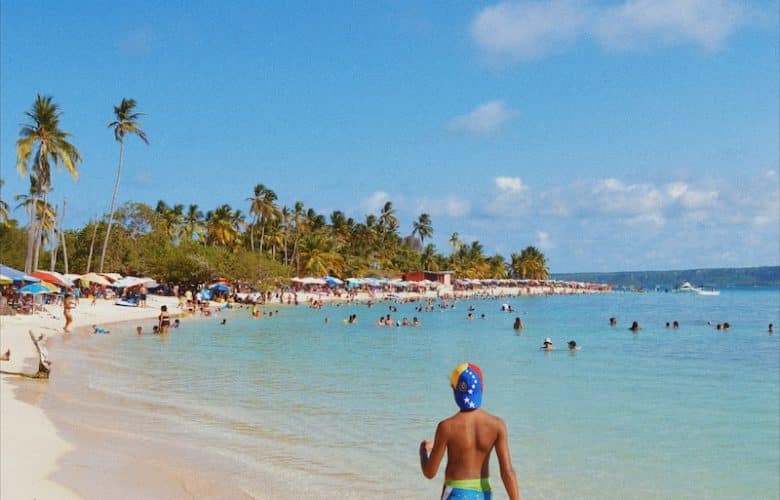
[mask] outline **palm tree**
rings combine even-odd
[[[420,238],[420,242],[424,244],[425,238],[430,238],[433,233],[432,223],[430,215],[426,213],[422,213],[419,217],[413,224],[413,228],[412,235],[416,235]]]
[[[431,244],[427,244],[420,256],[420,262],[423,270],[433,271],[437,271],[439,270],[436,258],[436,250],[435,245]]]
[[[197,204],[189,204],[187,211],[183,218],[182,236],[188,241],[190,241],[195,237],[205,242],[204,235],[203,212],[199,209]]]
[[[463,244],[461,240],[460,241],[459,233],[457,232],[453,232],[449,240],[449,244],[453,247],[453,253],[457,253],[459,251]]]
[[[44,199],[40,198],[36,195],[41,193],[35,187],[31,187],[30,195],[21,194],[14,197],[19,203],[16,208],[24,207],[29,212],[34,213],[37,221],[38,228],[36,236],[36,252],[39,252],[44,243],[49,242],[49,235],[55,231],[57,214],[54,208]],[[34,264],[37,264],[37,255],[34,259]]]
[[[124,139],[126,135],[131,134],[136,135],[148,145],[149,142],[144,131],[140,128],[142,124],[138,120],[142,113],[135,112],[136,101],[132,99],[123,98],[119,106],[114,106],[114,112],[116,120],[108,124],[108,128],[113,128],[116,142],[119,142],[120,147],[117,174],[109,212],[109,218],[102,250],[98,272],[103,272],[105,257],[112,225],[117,196],[120,182],[124,147]]]
[[[42,196],[45,203],[51,186],[51,163],[60,168],[60,162],[74,179],[78,179],[77,165],[81,160],[78,150],[68,139],[72,135],[61,130],[59,122],[62,114],[58,105],[52,102],[52,96],[37,96],[30,111],[24,113],[31,121],[23,125],[16,144],[17,150],[17,170],[22,176],[30,175],[32,188],[33,178],[37,189],[30,194],[35,198]],[[36,232],[41,231],[36,227],[32,202],[29,208],[30,222],[28,229],[28,241],[25,262],[25,272],[32,272],[34,265],[33,261],[37,239]]]
[[[259,250],[262,252],[266,223],[277,218],[280,215],[279,210],[275,203],[277,196],[275,192],[271,189],[267,188],[262,184],[257,184],[254,188],[253,196],[247,199],[250,203],[250,212],[254,217],[254,222],[250,227],[250,248],[254,252],[254,228],[259,224],[261,228],[260,246]]]
[[[224,204],[212,211],[209,211],[206,215],[206,224],[208,233],[207,240],[213,245],[219,245],[235,248],[240,241],[240,233],[237,227],[240,217],[240,211],[234,213],[230,205]]]
[[[541,280],[549,278],[549,272],[544,254],[535,247],[529,246],[522,250],[520,254],[512,253],[510,267],[514,276],[523,279],[539,279]]]
[[[379,221],[384,233],[391,232],[395,231],[398,226],[398,220],[395,214],[395,209],[394,209],[391,201],[387,201],[384,205],[380,213]]]
[[[303,263],[303,268],[306,273],[317,276],[321,276],[331,273],[340,274],[344,264],[344,259],[339,253],[335,251],[333,240],[320,233],[311,233],[302,241],[301,252]]]

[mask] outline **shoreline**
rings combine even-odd
[[[62,474],[63,460],[67,456],[85,457],[81,447],[90,442],[90,436],[73,437],[73,432],[66,432],[54,422],[56,416],[48,415],[42,402],[52,388],[49,383],[41,380],[29,380],[2,374],[0,381],[2,390],[0,446],[0,456],[2,484],[0,497],[17,498],[32,497],[81,498],[80,494],[62,484],[87,484],[78,475]],[[37,355],[26,331],[31,330],[36,334],[44,333],[47,346],[55,339],[66,340],[68,336],[62,330],[63,320],[62,305],[47,305],[45,310],[32,315],[0,316],[0,350],[11,349],[11,360],[3,363],[3,370],[31,372],[35,370]],[[411,301],[435,299],[458,300],[527,296],[602,293],[584,289],[556,289],[552,287],[533,287],[525,290],[518,287],[499,287],[480,290],[472,290],[387,293],[374,293],[360,292],[353,298],[317,292],[298,291],[299,307],[309,307],[314,300],[332,305],[389,300]],[[113,325],[152,320],[157,317],[161,305],[167,305],[172,317],[188,315],[179,311],[177,297],[151,295],[146,308],[128,308],[114,305],[113,300],[98,300],[95,306],[84,299],[74,311],[71,335],[85,335],[93,324],[105,327]],[[277,300],[260,305],[260,307],[296,307]],[[115,454],[116,460],[127,461],[130,457],[121,452]],[[57,372],[56,350],[52,359],[52,372]],[[201,491],[210,489],[210,482],[203,480],[201,484]],[[196,313],[190,319],[208,319]],[[181,477],[181,472],[170,470],[174,477]]]
[[[76,493],[51,479],[59,467],[58,462],[65,454],[74,449],[73,445],[62,437],[52,421],[40,404],[48,389],[48,381],[24,379],[16,376],[3,374],[0,378],[0,475],[0,498],[81,498]],[[34,372],[38,357],[27,330],[44,335],[47,344],[53,338],[66,336],[62,329],[64,319],[61,305],[47,305],[46,311],[28,315],[0,316],[0,351],[11,350],[11,360],[1,362],[4,371]],[[150,307],[132,309],[114,305],[112,301],[98,300],[94,307],[84,299],[74,311],[74,318],[71,328],[79,331],[94,324],[105,325],[129,321],[154,319],[159,313],[159,306],[165,304],[174,309],[178,303],[176,298],[151,295]],[[52,360],[52,371],[57,372],[56,355]]]

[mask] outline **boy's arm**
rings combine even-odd
[[[423,474],[426,478],[431,479],[435,477],[446,448],[446,433],[443,429],[442,422],[438,424],[433,444],[427,440],[421,442],[419,451],[420,455],[420,463]]]
[[[500,474],[510,500],[520,500],[520,493],[515,471],[512,463],[508,443],[508,432],[505,423],[499,419],[499,432],[495,447],[500,469]]]

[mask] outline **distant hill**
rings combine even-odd
[[[661,271],[638,271],[603,273],[553,273],[551,277],[558,280],[609,283],[617,287],[627,287],[653,289],[656,287],[672,289],[685,280],[697,286],[706,285],[720,288],[735,287],[770,286],[780,286],[780,266],[764,266],[766,267],[698,269]]]

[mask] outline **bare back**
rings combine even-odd
[[[445,472],[445,479],[469,479],[489,477],[489,464],[490,454],[497,442],[502,431],[505,427],[502,420],[482,410],[475,410],[467,412],[461,412],[445,420],[441,424],[442,438],[446,441],[447,453],[447,464]]]

